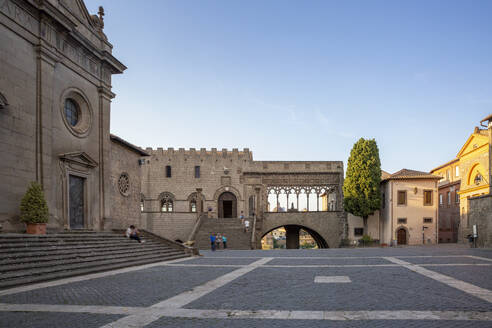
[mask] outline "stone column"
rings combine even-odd
[[[202,201],[203,203],[202,194],[202,188],[196,188],[196,191],[197,195],[196,200],[197,204],[196,205],[197,213],[197,217],[199,218],[203,211]]]
[[[286,234],[286,248],[289,249],[298,249],[299,247],[299,239],[300,227],[296,226],[288,225],[289,226],[285,226]]]
[[[52,181],[52,175],[56,177],[58,166],[52,166],[52,159],[53,155],[52,144],[52,113],[59,113],[59,102],[53,98],[54,72],[56,64],[60,59],[51,46],[42,39],[40,39],[40,43],[36,47],[37,62],[36,83],[36,124],[35,128],[36,144],[36,179],[43,187],[50,212],[50,216],[57,216],[61,213],[56,213],[56,198],[55,194],[57,185],[55,181]]]
[[[99,140],[99,195],[99,215],[93,225],[93,229],[104,230],[104,219],[111,217],[110,189],[111,165],[110,122],[110,108],[111,100],[116,96],[107,85],[101,85],[98,89],[99,95],[98,118]]]

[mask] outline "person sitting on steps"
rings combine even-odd
[[[138,230],[134,225],[130,225],[130,226],[126,231],[126,237],[132,239],[136,240],[140,243],[146,242],[141,240],[139,231]]]

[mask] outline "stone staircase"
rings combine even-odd
[[[185,247],[166,240],[147,232],[143,232],[143,239],[146,243],[139,243],[124,236],[123,232],[91,232],[87,231],[79,232],[72,231],[67,233],[50,234],[39,236],[20,234],[0,234],[0,289],[38,282],[51,280],[145,264],[187,257],[193,255]]]
[[[202,217],[202,221],[195,238],[195,246],[201,250],[210,250],[210,235],[219,233],[226,236],[228,249],[247,250],[251,249],[252,224],[251,222],[249,232],[244,232],[244,228],[241,222],[238,218],[214,218]]]

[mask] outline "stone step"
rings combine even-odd
[[[28,251],[45,251],[47,252],[57,250],[74,250],[72,251],[80,250],[96,248],[101,247],[107,248],[116,247],[131,247],[138,243],[132,240],[131,241],[116,243],[110,243],[92,244],[86,245],[88,244],[66,245],[60,245],[45,247],[36,247],[28,248],[30,247],[23,248],[25,247],[13,248],[0,248],[0,257],[6,255],[4,254],[20,253]],[[150,244],[155,243],[153,242],[149,242]]]
[[[52,239],[54,238],[59,239],[82,238],[117,238],[124,237],[124,234],[117,234],[110,232],[105,233],[93,233],[88,235],[80,234],[58,234],[60,233],[54,234],[36,235],[12,233],[0,234],[0,241],[7,239],[30,239],[28,240],[37,239]]]
[[[126,258],[112,259],[107,259],[86,263],[80,263],[64,265],[60,265],[52,266],[45,268],[38,268],[23,270],[14,271],[0,272],[0,282],[8,279],[25,277],[32,276],[41,275],[58,272],[59,271],[69,271],[87,268],[96,267],[115,264],[125,264],[136,259],[127,257]],[[166,257],[159,254],[152,254],[140,257],[139,256],[139,260],[150,259],[157,261],[161,258]],[[177,251],[175,255],[182,254]]]
[[[6,249],[19,249],[29,247],[49,247],[70,246],[95,245],[93,246],[103,245],[101,246],[108,245],[126,243],[126,244],[131,243],[136,243],[136,240],[125,239],[120,240],[111,240],[89,241],[73,241],[64,242],[66,241],[50,242],[34,242],[12,243],[0,243],[0,252]]]
[[[124,236],[117,236],[115,237],[86,237],[88,238],[81,237],[59,238],[55,237],[41,238],[0,238],[0,245],[2,244],[9,243],[13,244],[20,243],[31,243],[36,242],[40,243],[55,242],[68,242],[91,241],[103,241],[107,240],[114,241],[123,240],[127,238]]]
[[[80,248],[76,249],[72,248],[64,249],[56,248],[51,248],[48,250],[43,250],[38,248],[32,249],[26,249],[21,252],[8,252],[4,254],[1,254],[1,258],[19,258],[36,257],[53,256],[69,254],[74,254],[99,252],[104,251],[108,252],[123,251],[123,252],[132,249],[132,245],[115,245],[111,247],[96,247]],[[146,243],[146,247],[155,247],[168,246],[161,244],[151,243]]]
[[[83,275],[100,272],[118,269],[163,261],[168,261],[188,257],[189,255],[182,253],[178,255],[169,256],[156,259],[138,259],[131,262],[97,266],[93,267],[67,271],[60,271],[38,276],[34,276],[13,278],[9,280],[0,281],[0,289],[4,289],[29,284],[60,279],[75,276]]]
[[[52,266],[94,262],[108,259],[108,255],[95,255],[93,256],[77,256],[76,258],[66,259],[57,259],[46,261],[40,261],[18,264],[18,263],[7,265],[2,265],[0,272],[0,278],[3,273],[7,273],[22,270],[43,268]],[[149,250],[147,249],[137,250],[121,254],[110,254],[110,259],[126,259],[133,258],[137,256],[140,258],[149,255],[174,255],[182,252],[176,250],[163,248],[157,250],[153,249]]]
[[[69,250],[67,251],[55,251],[47,253],[45,252],[35,252],[17,253],[4,259],[0,260],[0,268],[4,265],[16,264],[31,263],[35,260],[37,262],[42,262],[56,260],[65,260],[75,258],[79,258],[95,256],[110,256],[124,254],[128,254],[128,248],[116,248],[112,250],[96,248],[88,251],[80,251],[75,253]],[[161,244],[153,245],[145,244],[145,251],[174,250],[174,249]],[[133,249],[132,254],[140,252],[140,250]]]

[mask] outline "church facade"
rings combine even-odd
[[[0,163],[0,224],[3,231],[22,231],[24,227],[19,220],[19,203],[31,180],[42,184],[50,211],[48,229],[85,229],[100,230],[110,227],[113,217],[123,221],[126,215],[115,211],[115,201],[128,202],[127,187],[122,185],[122,192],[115,188],[122,173],[134,170],[139,158],[147,153],[110,135],[110,115],[111,99],[115,96],[111,89],[111,75],[121,73],[127,68],[112,55],[112,46],[103,31],[104,23],[104,12],[101,7],[98,15],[90,15],[82,0],[55,0],[31,1],[1,0],[0,5],[0,152],[2,156]],[[129,159],[124,163],[112,161],[112,157]],[[136,196],[134,205],[138,207],[139,200]]]

